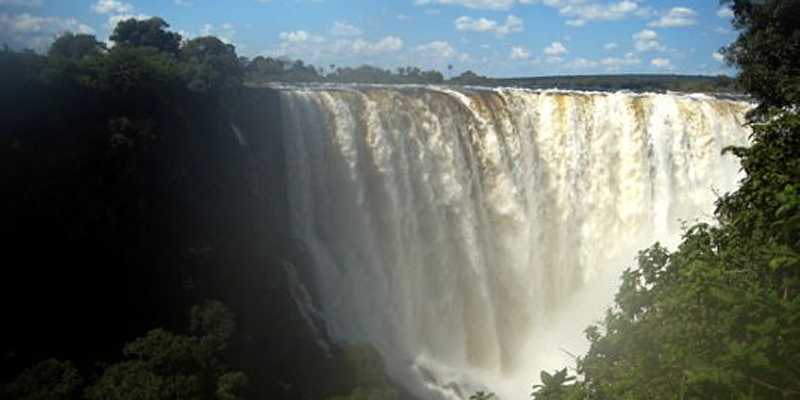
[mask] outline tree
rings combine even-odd
[[[125,359],[118,363],[108,366],[95,384],[86,390],[86,396],[90,399],[117,399],[130,400],[181,399],[185,398],[231,400],[240,399],[248,384],[248,377],[242,371],[232,371],[222,362],[221,357],[235,328],[235,317],[220,301],[207,301],[201,305],[192,308],[191,317],[190,335],[177,334],[161,329],[155,329],[125,345],[123,351]]]
[[[49,49],[49,55],[53,56],[77,59],[81,59],[99,54],[106,50],[105,45],[97,41],[94,35],[84,34],[75,34],[68,32],[57,38],[51,45]]]
[[[213,36],[206,36],[187,41],[181,49],[180,53],[181,59],[188,63],[190,69],[189,88],[195,91],[202,92],[214,91],[236,87],[241,84],[242,69],[234,47]]]
[[[80,390],[83,380],[77,368],[70,361],[61,361],[54,359],[47,359],[25,370],[10,386],[5,394],[0,391],[0,397],[16,399],[35,400],[67,400],[80,398]]]
[[[152,47],[168,53],[177,54],[179,50],[181,41],[181,37],[178,33],[165,31],[170,26],[163,19],[156,17],[143,20],[132,18],[119,22],[110,37],[110,39],[120,46]]]
[[[740,68],[739,84],[760,102],[759,110],[763,111],[772,106],[784,106],[796,100],[798,93],[790,90],[800,82],[800,6],[800,2],[793,0],[723,0],[723,3],[730,4],[734,12],[733,26],[740,30],[740,36],[730,45],[722,49],[722,53],[729,64]]]

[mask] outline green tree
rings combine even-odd
[[[55,56],[76,59],[81,59],[100,54],[106,50],[105,45],[97,40],[94,35],[84,34],[75,34],[68,32],[58,37],[50,46],[48,54],[51,56]]]
[[[187,63],[190,71],[188,87],[194,91],[203,92],[215,91],[237,87],[241,84],[242,70],[234,46],[223,42],[218,38],[211,36],[206,36],[187,41],[181,49],[180,54],[182,60]]]
[[[170,26],[163,19],[156,17],[152,17],[148,19],[141,20],[133,18],[122,21],[118,23],[109,39],[121,46],[152,47],[168,53],[177,54],[179,50],[181,41],[181,35],[165,30]]]
[[[1,397],[24,400],[62,400],[79,399],[83,379],[75,366],[70,361],[61,361],[54,359],[48,359],[26,369],[8,388],[6,394],[0,393]]]
[[[763,111],[772,106],[783,106],[796,101],[798,93],[793,92],[800,81],[800,19],[800,2],[793,0],[724,0],[723,3],[730,4],[734,12],[734,25],[740,32],[739,37],[730,45],[722,49],[722,53],[725,57],[728,63],[740,69],[738,80],[740,85],[760,102],[759,109]]]
[[[95,384],[86,390],[86,396],[90,399],[152,400],[157,399],[210,399],[215,397],[221,400],[240,399],[248,386],[248,378],[242,371],[232,371],[220,360],[235,329],[235,317],[220,301],[208,301],[192,308],[190,335],[177,334],[161,329],[155,329],[125,345],[123,353],[125,359],[121,362],[108,366]]]

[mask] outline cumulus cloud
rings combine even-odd
[[[578,58],[573,61],[573,66],[579,68],[594,68],[598,66],[600,64],[596,61],[583,58]]]
[[[607,50],[611,50],[617,48],[618,46],[619,45],[615,42],[608,42],[610,43],[605,43],[603,47]]]
[[[114,0],[99,0],[98,2],[91,6],[91,8],[95,13],[100,14],[128,14],[133,12],[134,8],[132,4]]]
[[[733,11],[729,6],[725,6],[718,9],[717,13],[716,13],[719,18],[732,18],[734,15]]]
[[[507,9],[517,2],[514,0],[415,0],[415,5],[425,5],[435,3],[443,4],[458,5],[476,9]]]
[[[586,1],[570,0],[542,0],[543,4],[556,7],[561,15],[570,18],[565,24],[575,26],[584,26],[587,22],[595,20],[606,21],[611,21],[624,19],[632,15],[644,16],[649,14],[649,9],[640,7],[637,2],[627,0],[614,3],[603,4],[599,3],[587,3]]]
[[[336,21],[332,29],[331,30],[331,34],[335,36],[346,37],[350,37],[359,36],[362,34],[362,30],[355,26],[342,21]]]
[[[529,50],[523,47],[519,46],[515,46],[511,48],[509,56],[511,60],[518,60],[527,59],[530,57],[531,53]]]
[[[634,43],[634,47],[637,51],[641,52],[654,51],[665,51],[666,47],[657,40],[658,35],[655,31],[651,30],[645,30],[638,32],[633,35]]]
[[[280,32],[279,36],[281,40],[293,42],[321,42],[326,41],[324,37],[318,35],[314,35],[304,30],[296,30],[298,31]]]
[[[633,53],[628,53],[622,58],[614,58],[614,57],[602,59],[599,63],[605,67],[607,71],[616,71],[626,66],[631,66],[640,64],[641,60]]]
[[[458,56],[458,51],[454,48],[446,41],[433,41],[419,46],[415,48],[416,51],[421,52],[432,54],[438,57],[448,59]]]
[[[568,51],[565,46],[561,43],[559,42],[552,42],[549,46],[545,47],[544,52],[545,54],[549,55],[554,56],[562,54],[567,53]]]
[[[58,35],[68,32],[87,34],[92,34],[96,33],[90,26],[81,23],[75,18],[42,17],[25,13],[13,15],[0,12],[0,42],[6,43],[10,46],[16,48],[28,48],[40,52],[44,52]]]
[[[106,25],[109,29],[114,29],[118,23],[128,19],[132,19],[143,20],[151,18],[151,16],[144,14],[120,14],[118,15],[113,15],[108,18]]]
[[[523,20],[513,15],[508,15],[503,24],[500,24],[495,20],[484,18],[480,18],[476,19],[471,17],[465,16],[458,17],[454,22],[456,29],[460,31],[486,32],[501,36],[512,33],[518,33],[524,31],[524,24]]]
[[[204,36],[212,35],[217,37],[225,43],[229,44],[233,44],[234,37],[236,34],[236,27],[231,23],[224,23],[218,27],[206,22],[203,27],[201,34]],[[240,49],[244,47],[242,44],[236,44],[236,47]],[[192,35],[181,34],[182,36],[187,37]]]
[[[596,20],[603,21],[621,20],[632,16],[647,17],[652,14],[651,8],[640,6],[641,0],[624,0],[607,3],[596,0],[415,0],[415,4],[420,5],[440,4],[455,5],[476,9],[484,9],[497,10],[508,9],[517,5],[526,5],[539,4],[556,9],[564,17],[568,18],[566,25],[579,27]]]
[[[647,26],[668,27],[675,27],[696,25],[697,21],[696,20],[697,12],[690,8],[684,7],[673,7],[673,8],[656,20],[650,22]]]
[[[401,50],[404,44],[401,38],[393,36],[387,36],[376,42],[371,42],[360,39],[358,39],[352,42],[352,47],[355,52],[363,52],[376,53],[393,52]]]
[[[671,63],[669,59],[661,58],[651,59],[651,65],[652,65],[658,68],[670,68],[672,67]]]
[[[724,62],[724,57],[721,53],[717,52],[713,52],[715,53],[712,53],[712,58],[719,62]]]

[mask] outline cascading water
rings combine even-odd
[[[739,175],[736,160],[720,154],[724,146],[745,144],[748,132],[742,125],[749,103],[695,95],[564,92],[514,89],[454,89],[438,87],[281,87],[292,234],[306,244],[313,258],[313,283],[330,337],[339,342],[373,344],[385,358],[391,374],[422,398],[466,398],[477,389],[489,389],[505,399],[526,398],[540,368],[568,365],[560,346],[571,352],[583,352],[582,329],[610,305],[619,271],[632,265],[635,252],[657,240],[674,242],[682,223],[711,213],[716,196],[735,187]]]

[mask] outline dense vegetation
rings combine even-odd
[[[730,63],[741,68],[740,84],[762,103],[749,118],[753,130],[751,147],[727,149],[740,158],[746,176],[739,189],[718,199],[714,224],[698,224],[687,228],[677,249],[672,252],[657,244],[639,253],[637,267],[625,271],[614,304],[600,325],[585,330],[591,346],[587,354],[577,359],[576,376],[570,376],[567,369],[541,374],[542,384],[534,387],[534,399],[800,399],[800,217],[800,48],[800,0],[733,0],[734,25],[742,31],[738,39],[724,51]]]
[[[299,399],[359,396],[368,392],[391,400],[405,395],[384,376],[381,359],[373,349],[357,346],[324,350],[318,345],[290,297],[284,263],[291,262],[300,270],[307,259],[302,248],[287,238],[284,171],[280,139],[278,103],[275,92],[248,88],[243,83],[246,70],[233,47],[211,36],[184,41],[160,18],[121,21],[111,38],[115,45],[109,49],[90,35],[67,34],[56,39],[47,55],[0,50],[0,183],[0,233],[7,262],[0,298],[5,329],[0,347],[0,399],[192,399],[280,398]]]

